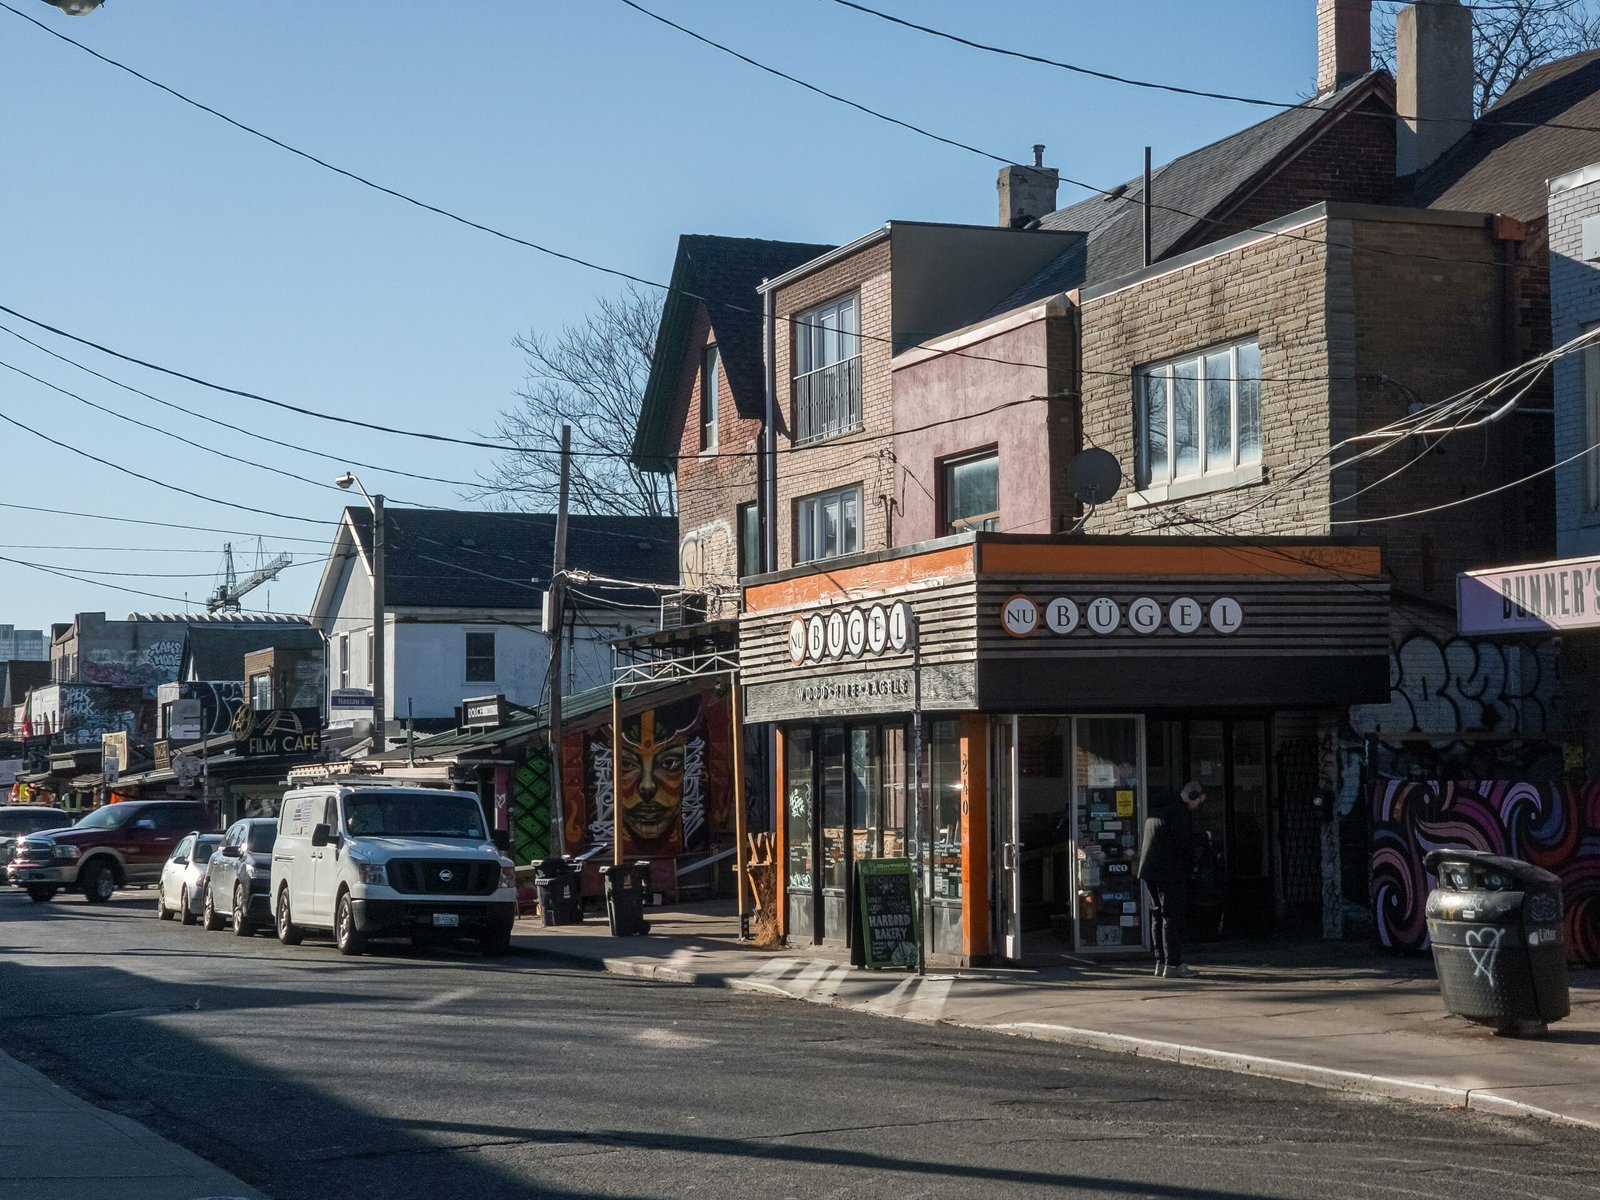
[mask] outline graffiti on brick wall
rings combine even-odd
[[[1560,877],[1566,910],[1565,929],[1569,956],[1574,962],[1600,963],[1600,785],[1535,784],[1492,781],[1470,783],[1455,781],[1379,781],[1371,788],[1372,850],[1369,894],[1378,937],[1385,946],[1419,951],[1427,946],[1426,898],[1434,883],[1422,863],[1432,849],[1450,846],[1483,850],[1528,861]]]
[[[157,685],[176,680],[180,664],[183,645],[182,640],[161,640],[140,649],[123,652],[99,648],[89,650],[79,665],[81,681],[121,687],[135,687],[143,689],[152,696]]]
[[[702,590],[734,584],[737,577],[737,559],[732,528],[727,520],[716,520],[688,531],[680,542],[680,579],[684,588],[690,590]]]
[[[99,747],[103,735],[120,732],[137,733],[137,714],[123,704],[110,702],[110,698],[98,688],[82,686],[62,686],[59,690],[60,744],[71,747]]]
[[[1559,728],[1556,652],[1553,642],[1527,644],[1458,638],[1441,639],[1419,630],[1406,636],[1393,648],[1390,661],[1390,696],[1387,703],[1351,707],[1349,729],[1355,740],[1376,734],[1380,743],[1379,760],[1370,765],[1380,777],[1481,778],[1500,776],[1553,779],[1560,775],[1559,746],[1546,740],[1512,744],[1510,739],[1430,743],[1383,743],[1382,735],[1421,733],[1446,735],[1468,733],[1543,735]]]

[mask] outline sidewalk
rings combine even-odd
[[[1380,955],[1363,945],[1319,941],[1194,948],[1189,958],[1202,977],[1188,981],[1156,980],[1146,962],[1044,968],[931,970],[925,978],[851,968],[844,954],[811,946],[766,952],[737,942],[738,919],[725,904],[648,910],[651,934],[628,939],[610,937],[603,916],[576,926],[544,928],[528,918],[517,922],[515,949],[660,981],[754,991],[890,1017],[949,1024],[1394,1098],[1600,1126],[1600,969],[1572,972],[1572,1013],[1541,1039],[1505,1038],[1444,1012],[1429,959]]]
[[[0,1053],[0,1200],[197,1200],[261,1200],[263,1195],[211,1164],[127,1118],[97,1108],[52,1083],[38,1072]]]

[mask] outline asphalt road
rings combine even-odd
[[[390,949],[345,960],[324,939],[285,949],[267,934],[247,940],[155,920],[151,892],[125,892],[101,908],[73,896],[36,906],[16,891],[0,890],[0,1047],[92,1100],[173,1138],[280,1200],[567,1196],[956,1197],[1447,1197],[1451,1200],[1600,1197],[1600,1136],[1534,1122],[1352,1099],[1287,1084],[852,1013],[781,999],[631,980],[522,958],[488,962],[467,951]]]

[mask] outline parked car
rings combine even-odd
[[[95,809],[69,828],[23,837],[6,869],[9,881],[25,888],[34,902],[48,902],[60,891],[81,891],[90,903],[105,903],[120,886],[156,883],[173,848],[186,832],[211,826],[214,821],[204,803],[188,801],[125,801]]]
[[[244,937],[272,924],[270,885],[272,854],[278,826],[276,818],[251,818],[235,822],[229,829],[211,860],[209,880],[205,895],[203,923],[206,930],[217,930],[231,920],[235,934]]]
[[[68,827],[74,822],[72,816],[63,810],[39,805],[0,805],[0,873],[10,860],[15,844],[23,835]]]
[[[164,864],[157,884],[156,913],[160,920],[169,920],[176,914],[184,925],[193,925],[200,919],[204,910],[211,856],[220,846],[223,840],[221,835],[196,832],[189,833],[180,841]]]
[[[410,936],[416,939],[473,937],[486,955],[501,955],[508,949],[517,904],[514,865],[491,844],[479,800],[471,793],[363,784],[358,786],[322,785],[285,794],[273,853],[271,882],[277,935],[284,944],[298,944],[307,928],[331,930],[341,954],[360,955],[370,937]]]

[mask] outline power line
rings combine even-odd
[[[189,532],[205,532],[282,542],[297,542],[326,546],[326,538],[313,538],[282,534],[253,532],[175,522],[169,522],[143,518],[136,518],[0,501],[0,508],[43,514],[51,516],[64,516],[127,524],[183,530]]]

